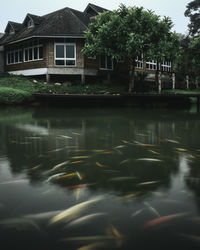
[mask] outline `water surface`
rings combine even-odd
[[[1,243],[6,245],[6,249],[18,248],[23,249],[52,249],[56,250],[69,249],[150,249],[199,249],[200,239],[200,136],[200,115],[194,111],[186,110],[172,110],[120,108],[21,108],[0,108],[0,117],[0,235]]]

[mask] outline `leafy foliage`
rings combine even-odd
[[[85,85],[75,84],[71,86],[58,85],[54,83],[48,83],[40,81],[37,81],[27,77],[10,75],[5,74],[0,76],[0,103],[11,104],[16,104],[25,102],[33,100],[34,93],[62,94],[103,94],[107,93],[112,94],[120,94],[126,92],[126,85],[117,85],[99,84],[95,84]]]
[[[91,23],[88,30],[85,35],[86,41],[83,51],[87,56],[102,55],[110,56],[114,59],[119,59],[123,57],[128,58],[131,74],[129,88],[130,93],[134,88],[134,81],[135,61],[136,57],[141,55],[143,53],[145,57],[152,60],[158,58],[163,61],[166,57],[166,52],[171,51],[167,55],[168,57],[173,54],[171,50],[172,47],[174,52],[174,42],[175,36],[172,36],[171,29],[173,25],[171,19],[167,17],[162,19],[153,12],[149,10],[145,10],[141,7],[126,7],[125,5],[121,4],[118,10],[101,13],[96,19],[96,21]]]
[[[192,36],[197,35],[200,33],[200,21],[199,23],[200,17],[200,0],[192,0],[186,7],[185,16],[188,17],[189,17],[190,21],[189,26],[188,24],[189,32]]]
[[[0,90],[0,103],[9,104],[16,104],[24,102],[28,100],[30,100],[31,96],[32,95],[28,92],[23,90],[11,88],[9,87],[1,87]]]

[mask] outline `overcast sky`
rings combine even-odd
[[[191,2],[192,0],[136,0],[74,0],[2,0],[0,10],[0,32],[4,32],[6,26],[8,21],[12,21],[22,23],[27,13],[38,15],[44,15],[54,11],[65,7],[69,7],[83,12],[89,2],[94,4],[105,8],[110,10],[117,9],[121,2],[127,6],[143,6],[144,8],[153,10],[157,14],[163,16],[170,16],[174,24],[174,28],[173,28],[176,32],[185,34],[187,31],[188,18],[184,17],[184,12],[186,8],[187,3]]]

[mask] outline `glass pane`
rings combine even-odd
[[[10,52],[9,54],[8,52],[8,64],[12,63],[11,62]]]
[[[105,64],[106,57],[103,55],[101,55],[100,60],[100,68],[106,68],[106,62]]]
[[[55,63],[57,65],[65,65],[65,61],[63,60],[56,60]]]
[[[74,66],[75,64],[75,60],[66,60],[66,65]]]
[[[107,69],[112,69],[112,61],[111,57],[107,57]]]
[[[25,61],[28,61],[28,50],[26,48],[25,53]]]
[[[22,50],[20,50],[19,53],[19,62],[22,62]]]
[[[38,45],[38,40],[34,40],[33,43],[33,45]]]
[[[56,58],[64,58],[64,45],[56,45]]]
[[[35,47],[34,50],[34,58],[35,60],[38,59],[38,47]]]
[[[66,48],[66,58],[75,58],[75,52],[74,45],[67,45]]]
[[[11,52],[11,63],[14,63],[14,52]]]
[[[15,52],[15,62],[18,63],[18,52]]]
[[[39,59],[42,59],[43,57],[43,47],[39,47]]]
[[[29,49],[29,60],[32,60],[33,58],[32,53],[32,49],[33,48]]]

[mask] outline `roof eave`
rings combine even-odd
[[[2,43],[2,45],[7,45],[16,43],[24,41],[29,39],[36,38],[70,38],[83,39],[84,37],[84,35],[62,35],[54,36],[56,35],[52,36],[44,36],[40,35],[42,36],[38,35],[39,36],[35,35],[33,36],[32,36],[25,38],[9,42]]]

